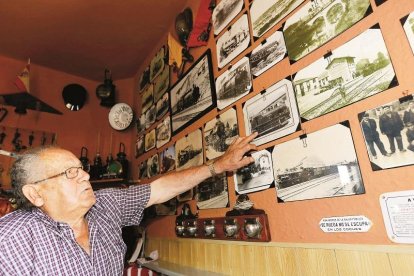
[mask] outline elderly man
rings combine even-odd
[[[154,204],[161,203],[193,187],[208,177],[227,171],[233,171],[252,162],[253,158],[244,156],[247,152],[257,148],[250,142],[258,135],[256,133],[247,137],[238,138],[229,148],[225,154],[212,164],[195,167],[163,176],[149,184],[133,186],[127,189],[108,189],[94,193],[89,182],[89,174],[83,170],[80,160],[70,152],[57,148],[42,148],[30,151],[19,157],[12,166],[11,178],[19,203],[22,208],[0,219],[0,275],[121,275],[123,270],[123,259],[126,247],[122,240],[121,227],[140,223],[144,208]]]

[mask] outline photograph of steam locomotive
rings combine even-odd
[[[406,35],[411,48],[414,55],[414,12],[411,12],[410,14],[401,19],[401,23],[405,32]]]
[[[161,159],[160,168],[160,172],[163,173],[164,173],[175,170],[175,145],[173,145],[163,150],[160,154],[160,161]]]
[[[238,129],[237,116],[235,108],[231,108],[223,113],[219,115],[205,124],[204,129],[205,150],[206,158],[210,160],[214,159],[224,154],[229,146],[239,134]]]
[[[347,121],[342,124],[337,124],[309,134],[308,133],[306,138],[298,138],[275,146],[272,153],[274,176],[278,201],[283,202],[332,197],[361,194],[366,192],[365,191],[349,125]]]
[[[147,169],[147,160],[144,160],[144,161],[140,163],[139,168],[138,174],[139,173],[138,177],[139,179],[143,179],[147,178],[148,174]]]
[[[157,153],[156,153],[147,160],[147,170],[148,170],[147,174],[148,178],[150,178],[159,174],[160,170],[159,161],[159,157]]]
[[[251,70],[251,73],[256,77],[258,76],[276,64],[284,58],[287,54],[286,47],[282,32],[277,31],[267,38],[264,43],[262,43],[253,50],[249,58]]]
[[[155,79],[154,85],[154,89],[153,93],[154,97],[154,102],[157,102],[164,94],[167,90],[169,86],[169,70],[170,70],[169,66],[164,66],[164,68],[160,75]]]
[[[260,151],[254,152],[250,155],[256,160],[253,163],[236,171],[234,175],[235,189],[238,194],[242,194],[254,192],[266,189],[268,189],[274,181],[273,175],[272,158],[271,153],[265,149]]]
[[[146,152],[154,148],[155,148],[156,140],[155,129],[152,129],[151,131],[145,134],[145,140],[144,144],[145,146],[145,150]]]
[[[135,134],[139,135],[144,133],[146,128],[145,119],[145,115],[143,112],[140,117],[136,119],[136,129],[137,133]]]
[[[250,35],[247,14],[244,14],[221,36],[218,39],[216,43],[217,54],[218,64],[218,68],[222,68],[226,65],[248,47],[250,43]]]
[[[374,27],[365,31],[323,57],[297,72],[293,80],[300,116],[306,120],[312,119],[366,98],[388,89],[398,84],[394,70],[380,29]]]
[[[216,81],[217,106],[220,110],[230,105],[245,95],[249,93],[252,88],[252,84],[249,61],[248,57],[242,57],[236,64],[219,76]]]
[[[146,87],[150,84],[149,75],[149,65],[142,73],[139,80],[139,87],[138,91],[142,93]]]
[[[168,111],[169,103],[169,94],[167,93],[165,93],[161,99],[157,102],[156,107],[156,119],[158,120],[162,118]]]
[[[204,160],[203,156],[202,143],[202,134],[200,129],[198,129],[192,132],[180,139],[176,141],[175,149],[176,153],[176,170],[178,171],[195,166],[203,164]]]
[[[170,141],[171,137],[171,129],[170,118],[168,115],[162,122],[157,125],[156,130],[156,147],[159,148],[166,144],[166,143]]]
[[[144,141],[144,136],[141,136],[137,137],[135,145],[135,158],[137,158],[145,152]]]
[[[197,209],[205,209],[222,208],[229,207],[229,199],[227,178],[226,173],[213,177],[209,178],[197,185],[196,189],[195,198],[197,202]]]
[[[153,58],[150,63],[150,81],[153,82],[156,77],[163,71],[165,66],[165,62],[164,59],[165,59],[168,52],[169,51],[165,51],[165,47],[163,45],[157,53]]]
[[[145,123],[146,129],[150,128],[153,123],[155,122],[156,118],[156,107],[157,106],[153,105],[145,112]]]
[[[214,35],[218,35],[231,21],[232,19],[236,17],[243,7],[244,0],[222,0],[217,4],[212,13],[212,23],[214,30]]]
[[[151,84],[144,89],[142,97],[141,108],[141,112],[144,113],[149,109],[154,102],[153,93],[153,85]]]
[[[176,134],[205,114],[216,106],[215,89],[211,61],[211,51],[207,50],[191,67],[186,73],[170,90],[170,108],[172,115],[172,130],[174,134]]]
[[[246,135],[250,135],[251,133],[258,132],[258,136],[253,140],[253,144],[260,145],[287,135],[294,132],[300,128],[300,119],[296,105],[292,83],[288,79],[283,79],[252,98],[247,100],[243,108]]]

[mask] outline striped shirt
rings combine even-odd
[[[96,203],[85,216],[88,222],[89,230],[90,256],[77,243],[72,229],[65,223],[56,222],[38,208],[33,208],[29,210],[17,210],[5,216],[0,219],[0,275],[14,275],[18,276],[29,275],[84,275],[109,276],[122,275],[124,255],[126,251],[126,246],[123,241],[121,227],[129,225],[137,225],[141,220],[144,209],[150,197],[150,185],[136,185],[126,189],[109,189],[96,191]]]

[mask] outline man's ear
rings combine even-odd
[[[34,186],[36,185],[27,184],[22,187],[22,191],[24,195],[34,206],[39,207],[43,206],[44,202],[44,201],[37,189],[38,188]]]

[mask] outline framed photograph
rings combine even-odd
[[[214,35],[218,35],[232,20],[232,19],[236,17],[238,13],[242,10],[244,1],[242,0],[222,0],[217,4],[212,13],[212,23],[214,30]]]
[[[178,171],[195,166],[202,165],[204,161],[202,143],[202,136],[201,131],[202,130],[198,129],[193,132],[176,141],[175,149],[176,153],[176,170]]]
[[[410,165],[414,165],[414,101],[411,94],[408,100],[402,101],[397,100],[363,112],[358,115],[362,131],[366,144],[369,158],[371,162],[371,166],[374,171]]]
[[[166,56],[166,53],[165,48],[163,45],[151,61],[150,66],[150,81],[153,82],[156,77],[163,71],[165,65],[165,61],[164,60]]]
[[[146,87],[150,84],[150,81],[149,76],[150,72],[149,65],[142,73],[139,80],[139,89],[137,89],[141,92],[143,92]]]
[[[154,102],[153,93],[153,85],[151,84],[144,89],[142,96],[141,111],[143,113],[144,113],[152,106]]]
[[[152,149],[155,148],[156,141],[156,137],[155,133],[156,133],[155,129],[152,129],[151,131],[145,134],[145,143],[144,141],[145,148],[145,152],[147,152]]]
[[[148,173],[147,171],[148,178],[154,177],[155,176],[159,174],[160,170],[160,165],[159,158],[158,154],[154,154],[154,155],[150,157],[147,161],[147,167]]]
[[[277,24],[297,7],[305,0],[254,0],[250,8],[250,14],[252,25],[253,37],[258,38],[260,37],[265,33],[271,28]]]
[[[161,99],[157,102],[156,107],[156,119],[158,120],[162,118],[168,111],[169,103],[169,94],[167,93],[165,93]]]
[[[221,110],[235,102],[242,97],[250,92],[252,88],[252,79],[251,77],[249,61],[247,57],[244,57],[236,63],[236,64],[226,71],[216,79],[217,107]]]
[[[154,92],[153,90],[154,98],[154,102],[155,102],[159,101],[161,97],[162,97],[169,87],[170,78],[169,80],[170,74],[170,69],[168,65],[165,65],[164,68],[159,76],[155,79],[154,86]]]
[[[175,145],[172,145],[160,153],[161,164],[160,162],[161,167],[160,169],[161,173],[164,173],[175,170],[176,166],[175,165]]]
[[[142,180],[143,179],[147,178],[148,177],[147,170],[147,160],[144,160],[144,161],[140,163],[138,173],[138,178]]]
[[[145,112],[145,125],[146,129],[150,128],[155,122],[156,118],[156,107],[157,106],[153,105]]]
[[[309,120],[320,116],[366,98],[388,89],[398,84],[394,70],[385,44],[380,29],[374,27],[367,30],[338,48],[296,73],[293,82],[300,115],[303,120]]]
[[[414,55],[414,11],[408,15],[402,18],[400,21],[402,25],[408,40],[408,41]]]
[[[137,135],[140,135],[144,133],[146,128],[146,123],[145,114],[141,114],[141,116],[140,117],[136,119],[136,127]]]
[[[183,202],[188,201],[193,199],[194,195],[194,188],[191,189],[177,196],[178,203],[179,202]]]
[[[223,155],[230,145],[239,135],[237,117],[236,111],[234,108],[230,108],[230,109],[223,113],[219,115],[205,124],[204,129],[205,153],[207,159],[211,160]]]
[[[234,173],[235,191],[239,194],[244,194],[258,191],[270,188],[270,186],[274,183],[272,161],[272,157],[270,152],[266,150],[262,150],[260,151],[256,151],[251,154],[255,161],[249,165],[238,170]]]
[[[145,151],[144,138],[144,136],[138,136],[136,140],[135,147],[135,158],[137,158],[142,155]]]
[[[191,67],[186,73],[170,90],[170,108],[172,115],[172,130],[174,134],[176,134],[205,114],[216,106],[216,102],[212,67],[211,62],[211,53],[208,49]]]
[[[257,145],[261,145],[292,133],[300,129],[300,119],[294,95],[293,87],[291,81],[283,79],[257,95],[245,102],[243,109],[246,135],[249,135],[257,131],[258,135],[252,142]]]
[[[212,177],[205,180],[196,186],[196,191],[195,198],[197,202],[197,209],[205,209],[224,208],[229,207],[229,199],[227,177],[225,173]]]
[[[342,124],[337,124],[323,129],[313,133],[307,134],[306,138],[298,138],[275,146],[272,152],[274,176],[276,184],[277,198],[279,202],[285,202],[312,199],[336,197],[340,196],[361,194],[365,193],[365,191],[349,126],[347,121]]]
[[[159,148],[166,144],[166,143],[170,141],[171,137],[171,121],[169,116],[168,116],[159,124],[157,125],[156,130],[156,136],[157,140],[156,143],[156,147]]]
[[[286,45],[291,62],[295,62],[348,29],[362,19],[372,12],[369,0],[351,0],[347,1],[337,0],[332,1],[309,1],[293,14],[285,23],[283,29]],[[364,45],[366,46],[372,43]]]
[[[176,215],[177,213],[177,200],[178,199],[174,198],[163,203],[157,204],[155,206],[155,211],[156,215],[161,216],[168,216]]]
[[[219,38],[216,43],[218,66],[221,69],[242,52],[250,45],[250,35],[247,14],[244,14],[221,36]]]
[[[255,78],[282,60],[287,56],[287,51],[282,31],[276,31],[253,50],[249,58],[251,70],[251,72]]]

